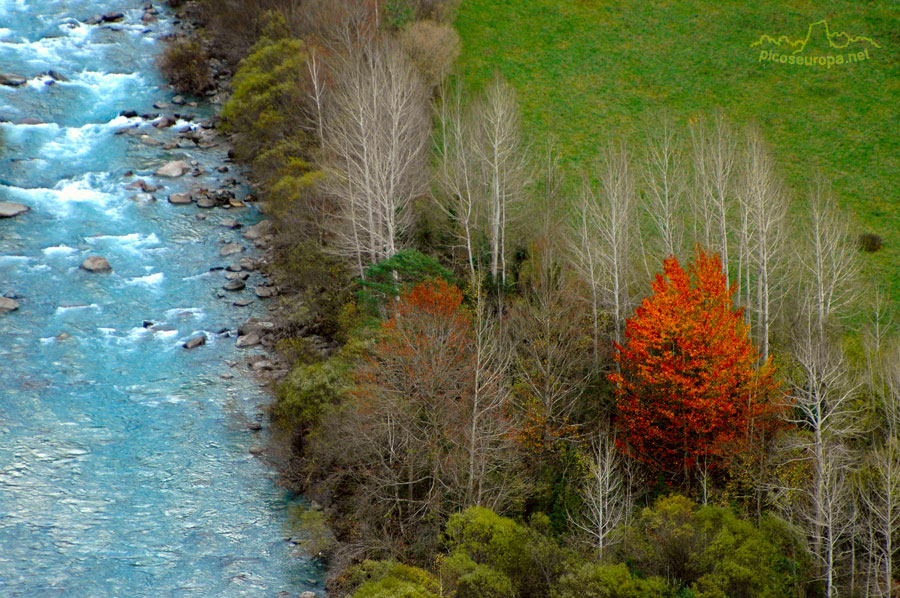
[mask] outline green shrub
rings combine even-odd
[[[275,411],[276,420],[286,427],[293,428],[307,429],[315,425],[326,408],[339,402],[345,386],[349,368],[339,357],[322,362],[296,366],[277,389]]]
[[[385,0],[383,7],[384,21],[389,28],[395,30],[399,30],[405,27],[415,19],[416,15],[416,6],[409,0]]]
[[[327,517],[322,511],[307,509],[300,514],[297,523],[297,528],[301,535],[300,545],[308,554],[326,557],[336,548],[337,542],[328,522]]]
[[[549,596],[551,585],[560,575],[564,569],[568,555],[550,538],[543,533],[549,530],[549,519],[538,515],[528,527],[481,507],[472,507],[450,517],[446,526],[444,542],[452,557],[460,559],[462,554],[477,565],[483,565],[497,572],[512,582],[514,593],[518,598]],[[485,583],[486,573],[479,573],[478,579]],[[497,581],[497,588],[502,589],[502,582]]]
[[[774,598],[792,595],[794,586],[801,583],[808,560],[788,527],[771,521],[759,528],[747,521],[739,519],[731,510],[712,506],[700,507],[683,496],[674,495],[659,499],[652,508],[644,509],[639,519],[627,531],[620,558],[630,563],[643,574],[665,576],[675,582],[683,589],[690,589],[697,598]]]
[[[425,570],[389,561],[365,561],[348,572],[349,586],[357,587],[356,591],[352,594],[353,598],[438,598],[440,594],[440,584]]]
[[[501,573],[484,565],[476,565],[473,569],[459,578],[457,583],[456,598],[515,598],[516,594],[510,579]]]
[[[287,148],[297,142],[294,138],[300,134],[301,102],[302,104],[300,81],[304,71],[306,56],[303,41],[288,38],[274,39],[263,37],[254,45],[252,53],[242,61],[233,81],[234,92],[232,97],[222,110],[220,127],[226,132],[234,134],[234,146],[236,158],[243,161],[252,161],[265,149],[271,150],[277,146],[287,143]],[[279,152],[292,155],[292,151],[283,147]]]
[[[159,68],[168,81],[180,92],[195,95],[199,95],[211,86],[211,81],[209,75],[209,58],[202,46],[194,40],[181,39],[170,44],[163,53],[160,59]]]
[[[882,239],[879,235],[872,233],[864,233],[859,236],[858,243],[860,250],[867,252],[876,252],[880,250],[882,246]]]
[[[304,328],[325,337],[345,340],[347,330],[343,327],[354,324],[348,316],[347,305],[352,299],[352,281],[346,262],[335,256],[325,253],[314,239],[291,242],[296,231],[289,230],[281,233],[282,245],[277,254],[273,266],[279,284],[292,299],[287,306],[291,311],[285,316],[298,331]]]
[[[605,565],[593,563],[588,563],[581,566],[574,571],[563,576],[558,584],[557,593],[557,598],[663,598],[668,595],[668,588],[664,578],[654,577],[643,579],[633,576],[625,564]]]

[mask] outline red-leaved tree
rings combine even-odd
[[[765,415],[770,412],[771,398],[776,388],[770,360],[760,366],[758,354],[752,342],[741,309],[735,309],[732,300],[734,287],[728,288],[719,256],[706,254],[698,247],[694,263],[685,271],[674,256],[666,259],[653,285],[653,295],[644,299],[626,326],[624,345],[616,345],[621,372],[609,376],[617,391],[617,422],[620,446],[632,456],[683,482],[690,482],[695,471],[703,475],[727,462],[727,457],[749,446],[759,432]]]

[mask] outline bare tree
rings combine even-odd
[[[586,187],[581,194],[581,199],[575,206],[570,239],[570,247],[573,258],[572,263],[589,292],[589,302],[591,310],[593,362],[595,371],[599,368],[601,303],[602,294],[605,289],[605,271],[602,253],[603,249],[596,234],[600,226],[598,208],[592,193]]]
[[[345,255],[355,260],[362,277],[367,264],[381,261],[396,253],[402,235],[410,225],[409,203],[428,188],[427,151],[430,128],[427,91],[420,76],[407,57],[388,37],[367,42],[359,49],[339,58],[331,100],[333,110],[326,116],[324,129],[325,165],[328,176],[327,190],[337,204],[337,213],[333,215],[336,246]]]
[[[879,434],[873,440],[874,447],[868,457],[868,475],[863,476],[863,484],[860,490],[860,499],[867,516],[869,532],[865,545],[869,553],[869,574],[876,590],[875,595],[890,598],[894,595],[893,572],[900,543],[900,475],[900,367],[895,351],[890,364],[880,363],[886,370],[887,385],[879,394],[881,398],[877,411],[883,424]]]
[[[310,85],[307,95],[307,99],[311,108],[312,117],[318,137],[319,142],[323,144],[324,136],[325,90],[325,75],[323,61],[319,49],[314,45],[309,45],[308,54],[306,63],[310,79]]]
[[[551,448],[557,439],[575,437],[575,420],[585,388],[585,381],[591,372],[589,359],[580,348],[585,340],[584,330],[580,323],[587,319],[583,301],[578,300],[573,285],[572,273],[563,267],[553,241],[557,234],[545,236],[534,244],[528,271],[525,276],[528,283],[523,290],[523,298],[510,307],[509,320],[517,323],[507,328],[516,348],[516,366],[522,383],[520,393],[526,423],[523,427],[532,427],[532,433],[540,447]]]
[[[598,559],[602,559],[611,544],[611,536],[615,530],[625,519],[627,507],[627,492],[623,470],[623,457],[609,431],[604,429],[599,431],[593,443],[592,459],[590,463],[587,479],[582,491],[586,512],[583,518],[569,516],[571,521],[590,536],[597,551]]]
[[[783,245],[787,202],[775,171],[774,161],[757,127],[751,125],[747,131],[745,153],[741,171],[740,199],[741,217],[741,237],[738,276],[745,289],[746,304],[753,315],[752,320],[763,361],[769,357],[771,331],[779,293],[778,276],[784,257]],[[756,293],[752,300],[752,280],[756,282]]]
[[[695,203],[695,218],[700,217],[703,230],[703,244],[708,248],[717,251],[720,255],[726,280],[730,285],[729,268],[729,241],[728,236],[730,212],[730,196],[732,192],[736,145],[735,138],[730,125],[721,112],[717,112],[713,118],[712,126],[702,119],[691,127],[691,134],[696,192]]]
[[[794,490],[805,498],[785,507],[797,511],[796,515],[806,532],[812,554],[816,557],[829,598],[837,595],[837,571],[842,556],[840,549],[855,521],[852,506],[852,495],[848,477],[854,457],[847,447],[847,441],[858,434],[857,410],[853,403],[857,386],[851,382],[845,357],[824,338],[817,335],[814,303],[811,299],[807,316],[795,341],[794,356],[801,376],[793,383],[791,409],[787,419],[801,431],[792,436],[791,447],[809,467],[811,478],[808,484]]]
[[[607,288],[606,294],[614,325],[614,337],[617,343],[622,344],[624,339],[625,320],[629,312],[631,304],[629,285],[631,272],[628,263],[632,255],[633,240],[632,231],[635,220],[635,203],[634,186],[630,157],[625,147],[612,145],[608,147],[600,174],[601,199],[597,215],[598,235],[602,242]]]
[[[509,387],[505,376],[511,361],[511,352],[503,341],[496,321],[491,317],[479,282],[473,280],[472,288],[476,290],[476,302],[473,323],[471,386],[470,397],[464,397],[468,418],[467,427],[467,472],[465,497],[462,508],[474,505],[487,507],[495,509],[506,503],[515,485],[512,478],[516,475],[512,462],[512,450],[509,420],[505,411],[509,396]]]
[[[658,129],[652,130],[648,134],[645,162],[644,184],[647,191],[644,208],[652,221],[659,236],[662,258],[678,254],[683,245],[683,198],[686,182],[680,147],[673,125],[668,115],[664,115]]]
[[[481,174],[486,190],[487,235],[490,246],[490,273],[493,283],[500,285],[505,284],[506,276],[507,227],[512,218],[515,206],[521,199],[528,177],[525,146],[522,140],[518,104],[514,89],[499,75],[495,75],[485,88],[475,106],[473,116],[476,121],[478,134],[474,148],[481,164]]]
[[[848,219],[839,212],[831,197],[827,182],[818,174],[809,189],[809,231],[806,244],[798,250],[798,261],[804,270],[814,310],[816,329],[820,337],[824,337],[828,321],[835,313],[851,304],[855,298],[857,289],[854,283],[858,268],[854,247],[850,239]]]
[[[438,129],[436,133],[437,163],[436,176],[441,193],[437,203],[447,216],[456,222],[461,242],[465,249],[470,278],[476,278],[475,244],[481,218],[479,212],[482,207],[483,187],[481,168],[474,147],[476,137],[471,114],[466,114],[464,109],[462,84],[458,83],[452,91],[445,86],[436,110]]]
[[[890,437],[874,449],[870,455],[871,479],[860,494],[863,504],[872,523],[872,532],[868,548],[871,552],[871,562],[880,564],[880,571],[869,572],[877,580],[874,585],[878,588],[877,595],[887,598],[892,598],[893,574],[898,548],[898,533],[900,533],[900,438]]]
[[[636,202],[630,156],[624,146],[610,143],[599,168],[599,188],[593,188],[585,181],[582,186],[582,191],[574,210],[575,215],[570,238],[572,262],[581,279],[589,289],[591,296],[595,365],[597,361],[599,341],[599,324],[601,311],[609,314],[613,324],[614,341],[621,344],[624,340],[625,321],[631,306],[630,282],[633,275],[630,262],[633,256]]]

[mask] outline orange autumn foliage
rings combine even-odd
[[[694,263],[685,271],[674,256],[664,260],[663,273],[656,276],[651,297],[645,298],[633,317],[627,321],[625,346],[616,345],[620,372],[608,377],[617,386],[617,425],[620,430],[620,446],[634,457],[666,473],[689,478],[697,464],[712,469],[727,462],[727,456],[747,448],[764,426],[773,408],[770,399],[776,390],[771,359],[759,367],[759,357],[743,317],[743,310],[734,308],[732,298],[734,287],[728,288],[718,255],[708,255],[698,248]]]

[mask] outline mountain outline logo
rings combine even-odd
[[[871,59],[869,49],[882,49],[872,37],[851,35],[844,31],[832,32],[826,18],[809,24],[805,37],[793,39],[786,35],[775,37],[765,33],[750,44],[750,48],[760,48],[759,62],[772,62],[791,65],[808,66],[823,66],[829,68],[837,65],[852,64]],[[807,52],[812,47],[816,53]]]

